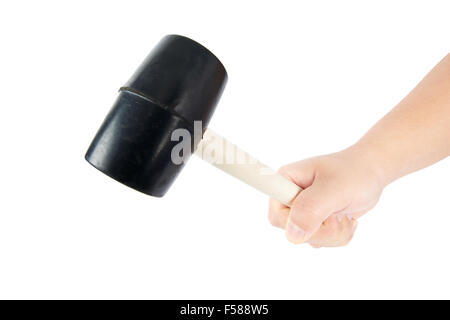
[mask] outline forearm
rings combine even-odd
[[[355,145],[350,148],[371,164],[378,175],[382,184],[386,185],[402,176],[430,165],[450,155],[450,53],[436,66],[431,70],[415,89],[363,136]]]

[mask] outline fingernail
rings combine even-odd
[[[342,222],[342,215],[340,214],[335,215],[337,216],[337,219],[339,223]]]
[[[296,243],[300,243],[304,242],[306,234],[306,232],[290,220],[289,219],[286,229],[287,236],[290,241]]]
[[[351,222],[352,222],[352,218],[351,215],[346,215],[346,218]]]

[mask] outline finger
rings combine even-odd
[[[340,215],[344,216],[348,216],[354,219],[358,219],[373,208],[376,204],[376,202],[372,204],[361,210],[357,211],[351,210],[353,209],[346,208],[338,212],[336,212],[334,213]]]
[[[286,235],[289,241],[296,244],[305,242],[310,239],[313,234],[317,231],[325,220],[334,212],[342,210],[345,203],[341,196],[329,185],[325,182],[319,182],[315,182],[308,188],[302,191],[294,201],[291,209],[286,228]]]
[[[319,229],[308,241],[310,245],[316,248],[325,247],[335,247],[344,246],[348,244],[352,238],[357,226],[357,221],[348,217],[335,214],[333,214],[325,221]]]
[[[303,160],[298,162],[286,165],[280,168],[278,172],[300,186],[303,187],[309,186],[313,180],[313,168],[312,161],[307,160]],[[271,198],[269,201],[269,212],[268,217],[269,221],[273,226],[285,229],[289,215],[290,208],[286,206],[280,202],[276,200]]]
[[[315,162],[311,159],[307,159],[300,161],[283,166],[278,170],[279,173],[285,176],[299,186],[303,188],[307,188],[312,184],[314,180],[315,170]]]
[[[319,244],[334,236],[342,226],[340,225],[346,222],[342,222],[342,217],[335,214],[332,214],[324,221],[320,227],[311,237],[307,242],[311,244]]]
[[[313,183],[315,176],[315,168],[317,160],[316,158],[310,158],[283,166],[277,171],[281,174],[285,176],[292,181],[298,185],[303,188],[309,187]],[[290,209],[279,202],[271,199],[269,205],[269,220],[271,224],[277,227],[284,228],[286,227],[290,211]]]
[[[271,224],[276,227],[284,229],[286,225],[289,214],[290,208],[284,205],[280,202],[279,201],[272,198],[269,201],[269,211],[268,218]]]

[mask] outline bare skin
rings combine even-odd
[[[275,226],[285,229],[288,240],[295,244],[308,243],[314,247],[336,247],[345,245],[351,240],[357,225],[356,220],[375,206],[385,186],[405,175],[428,166],[445,158],[450,155],[450,53],[435,66],[417,86],[393,109],[369,130],[357,143],[342,151],[304,160],[284,166],[278,171],[304,189],[294,201],[290,209],[272,198],[269,202],[269,220]]]

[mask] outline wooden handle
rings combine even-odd
[[[204,134],[202,139],[199,143],[195,154],[216,167],[233,176],[253,187],[288,206],[289,206],[302,189],[290,180],[281,175],[251,156],[247,153],[211,130],[207,129]]]

